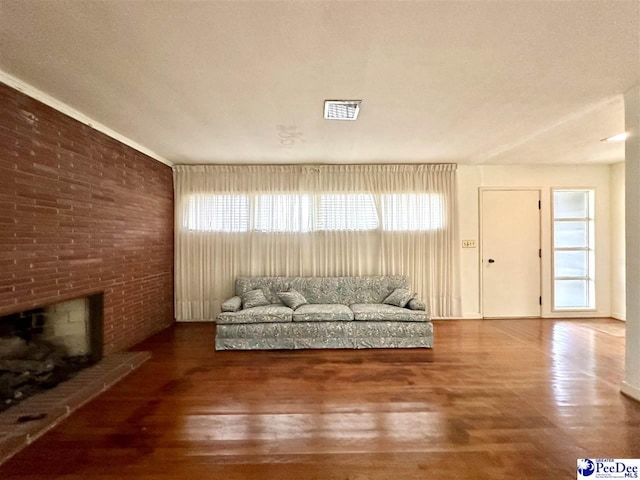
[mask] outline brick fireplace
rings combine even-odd
[[[173,184],[171,168],[5,85],[0,84],[0,317],[103,292],[102,346],[105,354],[120,351],[138,343],[173,322]]]
[[[71,378],[79,371],[101,360],[103,352],[103,293],[98,293],[84,297],[61,302],[0,317],[0,408],[0,412],[16,405],[30,397],[42,393]]]
[[[70,356],[90,356],[97,360],[101,359],[102,345],[102,319],[100,314],[100,319],[92,318],[89,306],[90,299],[86,297],[55,304],[44,308],[44,315],[45,319],[42,331],[41,338],[46,341],[61,345],[67,350]],[[99,348],[99,352],[93,352]]]
[[[41,103],[0,82],[0,317],[9,317],[36,310],[33,333],[45,336],[47,342],[67,342],[67,348],[76,353],[88,348],[89,356],[103,359],[55,388],[27,399],[0,414],[0,463],[49,429],[79,407],[142,364],[150,355],[144,352],[121,352],[173,323],[173,181],[171,168]]]
[[[15,337],[20,337],[28,341],[38,340],[50,343],[58,346],[70,356],[88,356],[93,363],[99,361],[103,355],[103,332],[104,296],[101,292],[89,296],[65,301],[8,315],[0,316],[0,338],[5,339]],[[3,353],[0,349],[0,359]]]

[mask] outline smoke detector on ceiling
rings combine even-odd
[[[361,100],[325,100],[324,105],[324,119],[331,120],[342,120],[355,121],[358,116],[360,108]]]

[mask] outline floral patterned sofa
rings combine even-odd
[[[235,291],[236,295],[222,304],[222,312],[216,319],[215,349],[220,350],[343,348],[431,348],[433,340],[433,328],[424,302],[420,301],[409,288],[409,282],[407,276],[364,276],[360,277],[241,277],[236,280]]]

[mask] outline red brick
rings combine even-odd
[[[125,349],[174,322],[173,307],[173,193],[171,169],[144,155],[0,83],[0,315],[103,291],[105,295],[105,353]]]

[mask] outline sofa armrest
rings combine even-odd
[[[415,310],[426,311],[426,303],[416,298],[413,298],[407,303],[406,307],[412,310]]]
[[[221,308],[222,312],[236,312],[240,310],[242,306],[242,300],[240,296],[234,296],[221,304]]]

